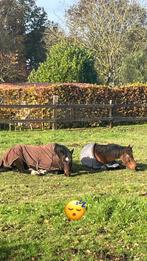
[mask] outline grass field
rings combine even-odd
[[[64,144],[70,148],[74,148],[73,161],[74,159],[74,168],[72,177],[67,178],[62,175],[49,174],[43,177],[17,173],[13,172],[0,173],[0,261],[6,260],[15,261],[27,260],[36,261],[57,261],[63,260],[71,261],[96,260],[100,261],[109,260],[128,261],[132,260],[137,261],[143,261],[147,260],[147,198],[145,194],[147,191],[147,124],[139,125],[115,127],[111,129],[107,128],[97,128],[48,131],[0,132],[0,156],[8,148],[17,143],[34,144],[43,144],[52,142],[56,142]],[[127,169],[111,171],[96,172],[89,173],[80,166],[79,158],[80,150],[84,144],[95,141],[98,143],[117,143],[123,145],[134,144],[134,156],[140,167],[140,171],[131,171]],[[82,219],[78,221],[69,222],[64,213],[64,205],[74,199],[81,199],[86,201],[88,207],[86,213]]]

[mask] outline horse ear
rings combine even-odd
[[[129,148],[133,149],[132,148],[134,147],[129,144],[128,147]]]
[[[73,148],[70,152],[72,155],[74,151],[74,150]]]

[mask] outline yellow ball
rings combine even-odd
[[[64,209],[65,213],[69,220],[78,220],[82,218],[85,213],[86,209],[85,204],[82,204],[81,201],[76,200],[72,200],[74,201],[71,201],[66,205]]]

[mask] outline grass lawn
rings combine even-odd
[[[94,260],[101,261],[108,260],[127,261],[147,261],[147,197],[144,195],[147,190],[147,124],[143,125],[138,125],[115,127],[111,129],[107,128],[96,128],[48,131],[34,131],[14,132],[0,131],[0,155],[13,145],[17,143],[32,144],[44,144],[52,142],[56,142],[64,144],[70,148],[74,148],[73,161],[74,159],[74,172],[72,177],[67,178],[62,175],[49,174],[43,177],[27,175],[14,172],[0,173],[0,261],[6,260],[15,261],[27,260],[36,261],[59,261],[63,260],[72,261]],[[82,146],[89,142],[95,142],[100,143],[117,143],[121,145],[134,145],[134,157],[140,166],[140,171],[135,172],[127,169],[111,171],[95,172],[90,173],[80,166],[79,156]],[[64,213],[64,207],[69,201],[75,199],[86,201],[88,207],[86,213],[82,219],[78,221],[69,222]]]

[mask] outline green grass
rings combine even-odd
[[[58,142],[66,145],[70,148],[74,148],[74,172],[71,178],[67,178],[62,175],[56,175],[50,174],[43,177],[31,176],[14,172],[0,173],[0,261],[7,260],[14,261],[29,260],[54,261],[63,260],[72,261],[95,260],[102,261],[106,260],[135,261],[147,261],[147,198],[141,194],[147,192],[147,124],[139,125],[115,127],[111,129],[105,128],[94,128],[84,129],[48,131],[0,132],[0,155],[16,143],[35,144],[43,144],[51,142]],[[82,146],[88,142],[94,141],[101,143],[117,143],[123,145],[134,144],[134,156],[140,167],[140,171],[136,172],[125,169],[121,170],[97,172],[90,173],[80,166],[79,155]],[[88,207],[85,216],[79,221],[69,222],[66,217],[63,210],[66,203],[74,199],[81,199],[87,202]]]

